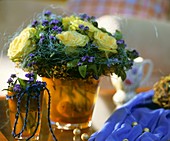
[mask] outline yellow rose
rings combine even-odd
[[[95,43],[98,45],[99,49],[105,51],[110,52],[117,53],[117,52],[116,48],[117,50],[117,46],[116,39],[113,37],[108,35],[108,34],[101,31],[97,31],[99,32],[95,32],[94,35]]]
[[[75,31],[66,31],[64,32],[60,33],[62,34],[57,34],[56,37],[66,46],[71,46],[73,47],[78,46],[82,46],[82,47],[86,45],[88,43],[89,39],[88,37],[79,33]]]
[[[78,19],[80,18],[75,16],[71,16],[69,17],[65,17],[62,19],[62,23],[65,30],[67,30],[68,29],[71,22],[77,19]]]
[[[8,54],[7,54],[11,60],[15,60],[14,61],[19,59],[23,56],[27,55],[28,54],[35,49],[35,47],[32,42],[33,41],[29,40],[36,32],[36,29],[32,28],[29,28],[29,27],[25,29],[18,35],[20,36],[15,37],[15,39],[11,42],[8,50]]]

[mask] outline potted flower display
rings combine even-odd
[[[47,87],[51,95],[51,112],[50,117],[51,123],[56,124],[58,128],[63,129],[86,128],[91,126],[91,121],[94,105],[96,100],[96,96],[99,91],[99,83],[100,77],[114,73],[121,77],[124,81],[126,77],[126,71],[132,68],[133,61],[139,54],[135,51],[127,48],[121,32],[116,30],[114,34],[107,31],[103,28],[99,28],[95,17],[91,17],[86,14],[59,15],[55,14],[50,11],[45,11],[19,33],[14,36],[9,46],[8,53],[9,58],[19,67],[27,71],[32,71],[36,73],[47,83]]]
[[[7,82],[8,84],[8,89],[3,89],[8,92],[6,96],[7,101],[8,99],[9,113],[9,117],[12,129],[12,134],[15,139],[22,139],[31,140],[29,139],[38,140],[39,138],[41,126],[42,108],[43,96],[44,90],[48,90],[46,87],[46,83],[41,81],[37,81],[37,74],[33,73],[25,73],[25,78],[21,78],[19,77],[15,74],[11,74],[11,75]],[[53,135],[54,139],[56,139],[51,128],[51,125],[49,121],[49,126]],[[50,111],[48,111],[48,116],[50,113]],[[49,94],[49,101],[50,99],[51,98]]]

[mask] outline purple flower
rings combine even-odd
[[[88,62],[93,62],[95,58],[96,57],[91,56],[93,57],[89,57]]]
[[[30,73],[28,73],[24,75],[26,76],[24,77],[30,78],[30,76],[31,78]]]
[[[91,19],[90,18],[87,14],[83,13],[84,14],[80,14],[80,18],[84,19],[85,20]]]
[[[29,73],[25,74],[25,77],[30,78],[34,77],[34,73]]]
[[[58,32],[56,33],[61,33],[62,32],[62,28],[57,26],[55,26],[51,29]]]
[[[87,26],[85,26],[81,24],[80,23],[79,28],[82,30],[86,30],[84,31],[89,30],[89,27]]]
[[[9,78],[7,82],[8,84],[9,82],[9,84],[13,82],[12,78]]]
[[[28,81],[29,82],[34,82],[34,78],[32,77],[30,77]]]
[[[83,56],[82,58],[81,56],[81,61],[85,62],[87,60],[89,62],[93,62],[95,58],[96,57],[90,56],[92,57],[88,56]]]
[[[48,20],[43,20],[42,23],[43,26],[47,26],[49,22]]]
[[[32,65],[35,65],[37,63],[34,61],[33,60]]]
[[[79,27],[79,28],[83,30],[84,29],[84,25],[80,24]]]
[[[36,55],[32,53],[31,53],[28,55],[32,58]]]
[[[78,62],[77,66],[78,64],[78,66],[82,66],[83,63],[82,62]]]
[[[41,37],[39,41],[41,43],[43,43],[45,39],[44,37]]]
[[[51,29],[53,30],[57,30],[58,28],[58,26],[55,26]]]
[[[51,15],[51,11],[48,10],[44,12],[44,15],[47,16]]]
[[[58,27],[57,32],[60,33],[62,32],[62,28],[60,27]]]
[[[32,66],[32,63],[28,63],[27,66],[30,67]]]
[[[39,24],[37,20],[34,20],[31,25],[33,27],[35,27]]]
[[[37,63],[33,61],[32,62],[27,64],[28,67],[31,67]]]
[[[46,86],[46,82],[42,82],[37,80],[36,83],[38,85],[44,87]]]
[[[50,34],[49,39],[54,40],[56,39],[56,37],[51,35]]]
[[[117,44],[124,44],[125,43],[124,40],[120,39],[122,40],[117,40]]]
[[[11,78],[15,78],[16,76],[16,74],[11,74]]]
[[[83,56],[81,59],[83,62],[87,60],[85,59],[88,59],[89,56]]]
[[[90,27],[86,26],[84,28],[85,32],[87,30],[89,30],[89,28]]]
[[[20,84],[16,84],[13,88],[13,91],[16,92],[21,92],[21,88]]]
[[[49,21],[51,22],[48,24],[53,25],[60,23],[59,22],[59,20],[55,19],[51,20],[53,21]]]

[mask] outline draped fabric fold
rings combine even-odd
[[[122,141],[122,140],[126,139],[130,141],[166,141],[170,140],[170,110],[168,109],[164,109],[160,107],[156,104],[152,102],[152,98],[154,94],[154,90],[149,90],[151,91],[143,92],[137,95],[131,100],[115,111],[108,119],[100,130],[96,132],[90,137],[89,141]]]

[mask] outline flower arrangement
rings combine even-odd
[[[108,75],[114,73],[121,77],[124,80],[126,76],[126,71],[131,68],[133,64],[133,60],[138,57],[138,53],[134,50],[127,49],[126,45],[121,32],[117,30],[112,34],[103,28],[99,28],[97,22],[93,16],[91,17],[85,14],[66,16],[56,15],[50,11],[47,10],[40,16],[15,36],[9,46],[8,53],[9,58],[24,70],[36,72],[40,76],[50,78],[54,77],[58,79],[75,79],[79,78],[83,79],[92,78],[98,79],[101,75]]]
[[[42,99],[44,90],[47,90],[48,94],[49,94],[48,109],[48,121],[51,133],[52,133],[54,139],[57,140],[52,130],[49,116],[50,114],[50,102],[51,98],[48,90],[46,87],[46,83],[41,81],[37,81],[37,74],[33,73],[27,73],[24,79],[19,77],[18,78],[16,74],[12,74],[10,78],[9,78],[7,82],[8,84],[8,88],[3,90],[9,91],[5,98],[9,101],[9,108],[11,112],[15,114],[15,118],[12,118],[11,119],[11,123],[14,123],[13,128],[12,135],[15,137],[20,138],[22,135],[25,136],[31,135],[25,140],[29,140],[33,138],[37,133],[40,129],[39,124],[40,126],[41,113],[40,115],[42,107],[41,108],[42,103]]]

